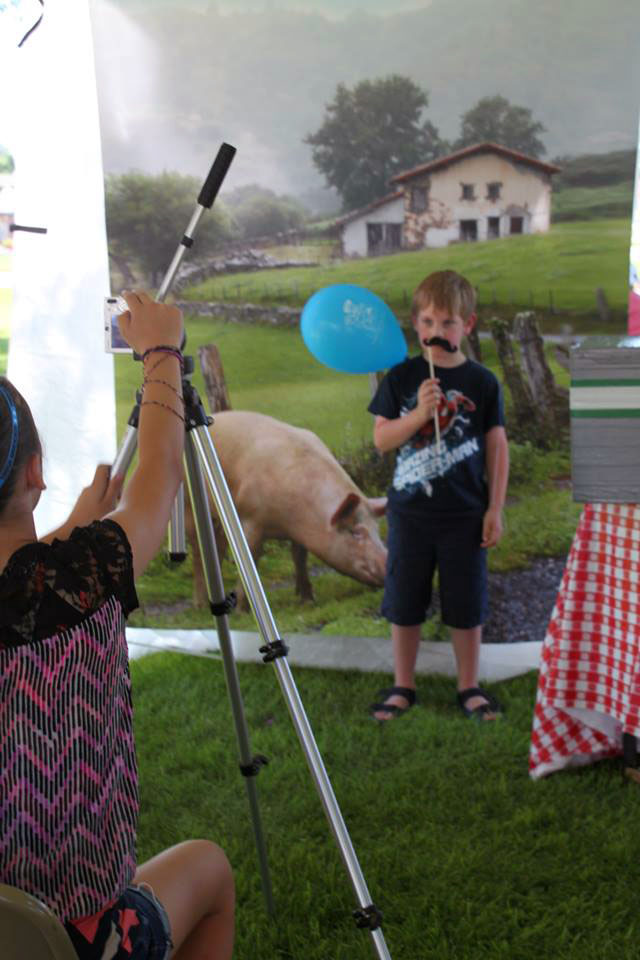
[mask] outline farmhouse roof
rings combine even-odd
[[[335,220],[335,226],[343,226],[351,221],[388,203],[403,196],[403,190],[400,189],[368,204],[361,208],[354,210]]]
[[[401,183],[418,175],[442,169],[477,154],[493,152],[512,160],[528,165],[546,173],[551,174],[559,172],[561,168],[555,165],[544,162],[496,143],[487,141],[473,145],[400,173],[390,179],[389,184]]]

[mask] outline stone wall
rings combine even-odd
[[[176,300],[177,304],[183,313],[200,316],[208,316],[234,323],[272,326],[295,327],[299,324],[301,310],[297,308],[269,305],[259,305],[248,303],[210,302],[183,300]]]

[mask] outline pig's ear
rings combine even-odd
[[[387,505],[387,497],[381,497],[379,498],[369,498],[367,502],[375,517],[381,517],[386,513]]]
[[[350,492],[344,499],[331,518],[330,523],[331,526],[335,526],[342,522],[346,521],[351,513],[353,512],[360,502],[361,498],[357,494]]]

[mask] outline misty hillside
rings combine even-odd
[[[323,184],[301,139],[321,124],[326,102],[332,98],[337,82],[352,84],[398,71],[430,92],[429,117],[447,139],[457,136],[460,115],[483,96],[499,93],[527,108],[546,126],[547,155],[607,152],[635,145],[640,103],[640,61],[637,34],[637,0],[536,0],[436,0],[421,10],[384,16],[354,13],[338,21],[317,14],[282,10],[285,0],[270,12],[219,14],[215,5],[127,0],[91,0],[106,171],[175,169],[204,175],[221,139],[235,144],[239,151],[230,176],[230,184],[257,182],[281,192],[300,193]]]

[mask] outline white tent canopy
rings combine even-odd
[[[19,49],[14,46],[5,64],[6,76],[11,76],[11,96],[5,96],[0,115],[0,141],[11,150],[16,166],[16,225],[46,227],[46,234],[15,232],[14,293],[7,375],[29,401],[43,442],[47,490],[35,514],[39,536],[64,521],[83,486],[90,482],[98,462],[111,462],[116,451],[113,358],[104,352],[102,329],[103,301],[109,290],[102,165],[91,26],[87,0],[48,0],[42,22]]]

